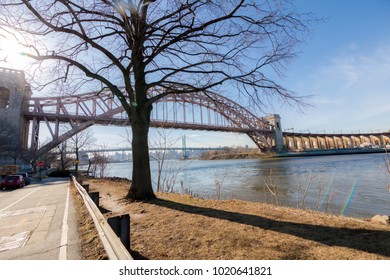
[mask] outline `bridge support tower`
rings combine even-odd
[[[274,140],[273,147],[275,152],[279,153],[283,152],[284,148],[284,142],[282,129],[281,124],[281,119],[279,115],[277,114],[272,114],[268,116],[267,119],[272,126],[273,124],[274,130]]]
[[[0,120],[4,126],[11,127],[15,131],[13,145],[14,149],[20,149],[20,151],[28,148],[29,122],[22,114],[22,110],[27,108],[28,104],[22,101],[26,98],[30,98],[32,94],[30,87],[25,78],[24,72],[22,71],[0,67]]]

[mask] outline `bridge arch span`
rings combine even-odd
[[[233,132],[246,133],[256,144],[262,150],[270,150],[273,144],[274,126],[265,118],[258,118],[248,110],[237,103],[223,96],[213,92],[191,94],[177,94],[167,95],[154,103],[151,118],[151,127]],[[33,97],[25,100],[26,105],[23,114],[27,119],[33,122],[33,128],[31,142],[31,147],[37,147],[37,143],[40,123],[45,123],[52,137],[51,141],[35,152],[42,155],[79,132],[95,124],[106,125],[126,126],[130,124],[126,113],[117,98],[109,91],[103,91],[99,93],[93,92],[65,97]],[[60,135],[59,123],[70,123],[70,129]]]

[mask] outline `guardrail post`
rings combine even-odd
[[[108,224],[109,224],[115,233],[120,239],[122,243],[125,247],[126,249],[130,250],[130,215],[128,214],[127,214],[119,216],[113,217],[107,219]]]
[[[89,193],[89,184],[82,184],[82,187],[87,191],[85,192]]]
[[[91,199],[95,204],[98,208],[99,206],[99,192],[90,192],[88,193]]]
[[[78,183],[74,176],[72,176],[72,180],[74,184],[82,198],[84,202],[86,207],[92,218],[100,238],[106,251],[107,255],[110,260],[133,260],[132,256],[130,255],[129,251],[122,243],[120,239],[117,235],[113,230],[104,216],[103,216],[98,207],[92,200],[89,196],[85,189]],[[131,235],[127,234],[129,241]],[[128,217],[128,225],[130,221]],[[126,243],[130,245],[130,241]],[[128,230],[129,233],[129,226],[127,226]],[[98,193],[97,195],[98,199],[99,197]],[[124,229],[127,227],[121,227]],[[125,237],[125,235],[122,236]]]

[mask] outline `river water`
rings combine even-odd
[[[222,199],[237,199],[264,202],[320,211],[347,216],[367,218],[377,214],[390,215],[390,175],[386,169],[385,160],[386,154],[364,154],[360,155],[348,155],[284,158],[231,160],[205,160],[165,161],[161,182],[165,189],[173,190],[177,192],[189,192],[194,195],[205,198]],[[110,164],[107,175],[111,176],[131,178],[131,162],[126,162]],[[152,161],[151,165],[153,181],[155,186],[158,172],[157,163]]]

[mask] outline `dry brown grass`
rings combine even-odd
[[[206,259],[221,259],[225,260],[236,259],[297,259],[301,260],[314,259],[336,260],[357,259],[373,260],[378,259],[390,259],[390,227],[386,225],[381,225],[362,220],[335,216],[321,213],[265,204],[233,200],[206,200],[184,195],[168,193],[157,193],[158,199],[147,202],[137,202],[129,203],[123,198],[126,194],[129,186],[129,182],[123,181],[97,181],[93,180],[89,182],[91,190],[100,192],[102,206],[113,212],[106,215],[116,215],[129,213],[131,217],[131,239],[132,253],[134,258],[179,260]]]
[[[71,193],[74,200],[76,210],[77,220],[82,249],[82,256],[84,260],[96,260],[107,259],[107,256],[104,247],[99,238],[98,233],[95,227],[92,219],[88,211],[85,206],[83,201],[76,188],[71,183]]]

